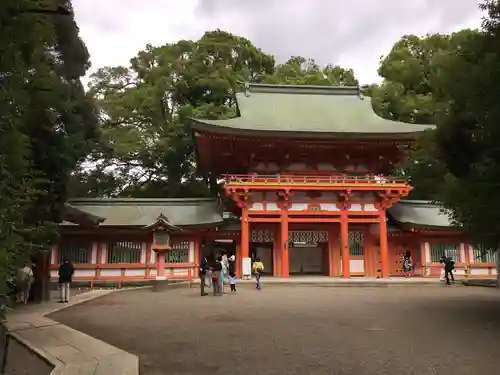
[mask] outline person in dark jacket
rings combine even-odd
[[[456,281],[454,279],[453,271],[455,267],[455,262],[450,258],[443,255],[441,258],[440,262],[444,264],[445,277],[447,286],[448,285],[450,285],[450,275],[452,282]]]
[[[214,296],[218,295],[222,295],[222,288],[221,271],[223,267],[222,262],[222,258],[220,255],[213,264],[212,267],[212,280],[213,294]]]
[[[232,255],[228,260],[228,272],[230,287],[230,291],[232,292],[236,292],[236,260],[234,255]]]
[[[207,287],[206,282],[206,277],[209,266],[207,257],[203,255],[200,265],[199,273],[200,277],[200,288],[201,296],[205,296],[209,294],[205,292],[205,287]]]
[[[68,303],[70,298],[70,288],[74,272],[74,268],[72,263],[68,260],[64,260],[60,266],[58,271],[61,296],[59,303]]]

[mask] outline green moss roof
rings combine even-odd
[[[134,226],[147,227],[152,225],[157,222],[159,217],[162,215],[174,226],[187,226],[206,225],[219,223],[223,221],[216,199],[208,198],[176,199],[143,199],[139,198],[93,199],[76,199],[69,202],[71,206],[83,212],[99,217],[104,218],[100,226]]]
[[[422,201],[406,200],[393,205],[388,211],[391,216],[398,222],[404,225],[411,226],[445,228],[454,227],[449,217],[442,207],[427,201]]]
[[[191,126],[193,130],[206,131],[218,133],[247,135],[252,136],[283,136],[301,138],[393,138],[412,139],[425,130],[436,128],[432,125],[423,125],[411,124],[383,119],[374,113],[370,98],[362,96],[358,87],[303,86],[258,84],[250,84],[247,91],[236,95],[240,116],[231,119],[221,120],[191,119]]]

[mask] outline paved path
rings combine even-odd
[[[199,297],[196,289],[178,289],[156,294],[147,289],[117,293],[50,315],[55,319],[139,356],[142,375],[281,374],[371,374],[417,374],[465,374],[498,375],[500,360],[500,292],[494,289],[436,286],[423,287],[355,288],[269,286],[258,292],[248,287],[240,288],[237,295],[228,295],[221,297]]]

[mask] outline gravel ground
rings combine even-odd
[[[354,287],[348,288],[301,286],[265,286],[260,293],[248,287],[240,288],[236,295],[200,297],[196,289],[177,289],[154,294],[148,289],[116,293],[52,314],[51,318],[140,356],[141,375],[284,374],[383,374],[388,375],[465,374],[500,375],[500,292],[496,289],[436,286],[373,288]]]

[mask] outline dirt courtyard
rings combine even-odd
[[[265,286],[260,293],[249,287],[240,288],[236,295],[200,297],[198,289],[179,289],[156,293],[148,289],[118,292],[51,314],[51,318],[139,356],[142,375],[176,375],[339,374],[413,374],[417,375],[436,374],[463,374],[498,375],[500,371],[500,293],[497,289],[465,287],[427,286],[365,288],[361,287]]]

